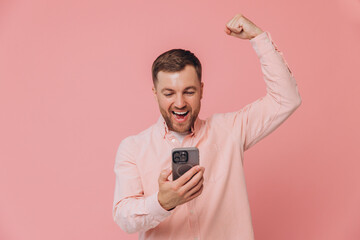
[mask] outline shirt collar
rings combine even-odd
[[[160,130],[161,136],[163,136],[165,138],[167,134],[171,133],[170,132],[166,123],[162,115],[161,114],[156,124],[159,130]],[[194,126],[191,127],[190,133],[193,137],[194,136],[199,132],[201,125],[202,120],[197,117],[194,123]]]

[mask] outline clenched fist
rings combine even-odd
[[[263,31],[252,22],[244,16],[241,14],[237,14],[227,23],[225,28],[225,32],[229,35],[243,39],[251,39],[262,33]]]

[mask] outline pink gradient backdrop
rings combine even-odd
[[[360,161],[359,140],[360,106],[359,102],[360,4],[359,0],[315,1],[258,0],[254,1],[177,1],[82,1],[78,0],[54,1],[16,1],[2,0],[0,4],[0,240],[125,239],[137,239],[137,235],[127,235],[114,223],[111,215],[115,179],[113,168],[117,146],[124,137],[140,132],[155,122],[159,116],[158,106],[151,94],[151,64],[159,54],[171,48],[184,48],[192,50],[202,61],[205,89],[200,117],[204,118],[216,112],[234,111],[266,94],[259,62],[249,42],[228,36],[223,31],[224,25],[237,13],[242,13],[264,30],[269,31],[274,41],[283,53],[297,80],[303,102],[301,106],[279,129],[245,153],[245,173],[256,239],[293,240],[313,239],[320,240],[360,240]]]

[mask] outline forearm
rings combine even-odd
[[[113,207],[113,217],[115,222],[119,225],[121,229],[128,233],[133,233],[141,231],[146,231],[157,226],[161,222],[167,218],[172,212],[167,211],[161,207],[157,199],[157,193],[147,197],[126,198],[117,203]]]

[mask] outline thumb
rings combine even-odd
[[[226,34],[230,35],[231,31],[231,30],[226,27],[224,30]]]
[[[167,168],[162,170],[159,177],[159,181],[163,182],[168,181],[168,177],[169,177],[172,171],[170,167]]]
[[[243,27],[241,26],[240,26],[236,28],[232,28],[231,31],[231,35],[235,36],[239,34],[243,31]]]

